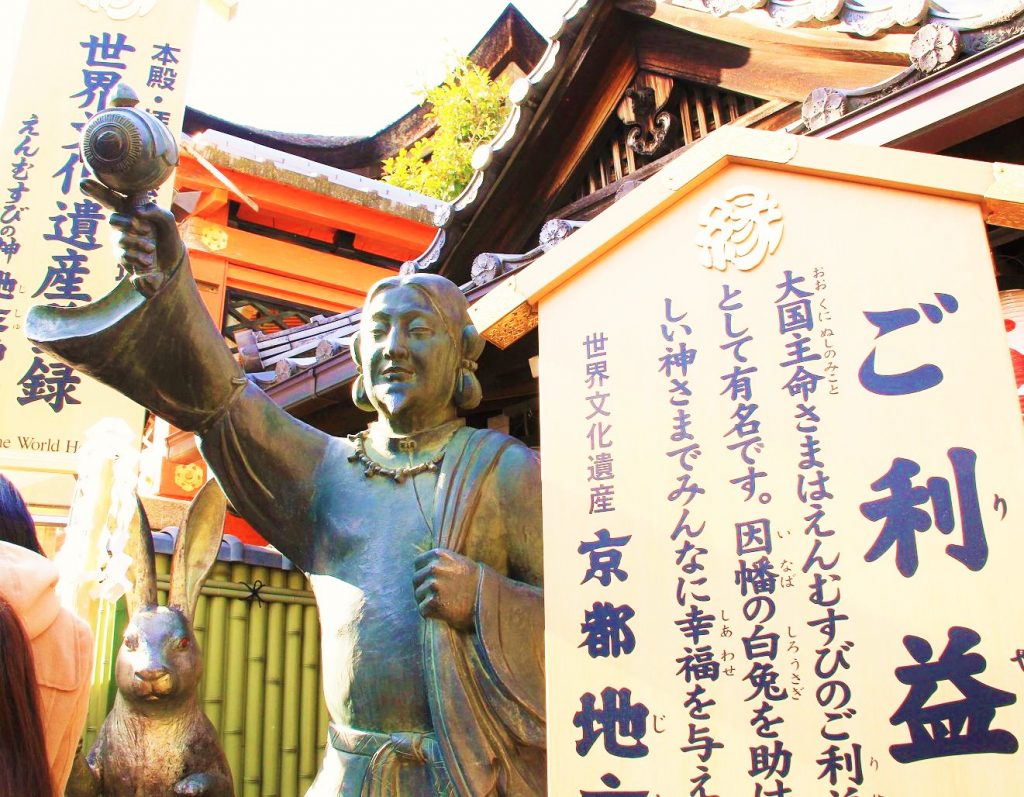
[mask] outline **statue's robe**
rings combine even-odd
[[[430,794],[538,796],[545,794],[543,616],[539,462],[533,452],[509,437],[485,430],[459,429],[448,446],[439,472],[396,483],[385,476],[366,478],[348,439],[331,437],[289,416],[247,380],[204,311],[185,259],[155,296],[144,298],[126,280],[100,301],[78,309],[33,308],[25,327],[33,342],[201,438],[201,450],[237,511],[311,577],[321,613],[326,693],[333,721],[323,769],[310,794],[417,796]],[[452,549],[480,563],[474,632],[459,632],[440,620],[423,620],[416,614],[411,561],[420,552],[434,546]],[[412,689],[408,707],[388,705],[389,695],[374,692],[373,666],[395,681],[403,673],[426,688]],[[351,727],[354,721],[388,713],[404,717],[407,727]],[[374,579],[371,564],[388,565],[409,570]],[[359,650],[360,634],[371,643]]]

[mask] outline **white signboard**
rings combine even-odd
[[[1020,780],[1024,734],[1024,633],[1017,622],[1019,563],[1024,555],[1024,438],[982,217],[975,203],[732,164],[601,256],[540,304],[550,795],[883,796],[1008,794]]]

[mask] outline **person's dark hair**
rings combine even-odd
[[[22,497],[16,487],[4,476],[0,473],[0,540],[26,548],[42,555],[44,554],[36,534],[35,524]]]
[[[40,711],[40,703],[30,642],[20,620],[9,602],[0,594],[0,795],[15,795],[27,797],[53,797],[53,786],[46,752],[44,731]]]

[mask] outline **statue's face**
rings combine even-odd
[[[376,409],[387,417],[406,416],[416,420],[416,428],[428,428],[438,422],[437,418],[452,408],[457,361],[457,352],[444,324],[424,294],[409,286],[399,286],[377,293],[365,309],[359,343],[363,375],[367,395]]]

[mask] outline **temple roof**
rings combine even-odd
[[[888,31],[917,28],[931,24],[944,25],[959,31],[979,30],[1006,22],[1024,10],[1024,3],[1019,0],[966,1],[962,0],[669,0],[667,4],[721,17],[730,16],[743,19],[753,25],[772,25],[782,28],[809,28],[868,38]]]
[[[982,4],[945,0],[575,0],[533,67],[510,87],[511,114],[497,136],[474,155],[475,174],[462,194],[434,216],[440,229],[429,249],[402,267],[406,271],[438,271],[461,283],[473,296],[486,290],[470,281],[473,261],[487,252],[532,252],[540,225],[573,205],[567,193],[569,182],[641,73],[657,73],[698,86],[713,86],[760,99],[766,104],[736,122],[763,129],[829,136],[842,119],[868,116],[879,106],[893,106],[892,114],[902,113],[899,97],[914,98],[917,85],[934,85],[945,70],[968,73],[994,52],[1019,51],[1024,30],[1024,0]],[[289,335],[305,332],[305,353],[292,346],[282,347],[273,372],[253,375],[279,403],[292,407],[329,402],[355,373],[342,337],[354,331],[358,310],[294,330]],[[649,177],[678,154],[678,149],[636,172],[636,182]],[[614,202],[629,181],[610,184],[604,202]],[[338,152],[365,145],[366,140],[339,145]],[[416,116],[414,112],[385,130]]]
[[[186,107],[183,131],[190,136],[206,130],[214,130],[325,165],[374,177],[379,177],[381,162],[434,130],[433,121],[425,117],[429,109],[417,106],[376,133],[366,136],[325,135],[306,133],[286,133],[241,125],[194,108]],[[513,80],[531,70],[544,51],[548,42],[530,24],[513,4],[509,4],[467,56],[475,63],[484,68],[495,78],[504,75]]]
[[[429,225],[433,223],[433,218],[445,208],[445,202],[409,190],[338,168],[245,138],[212,129],[208,129],[184,141],[185,150],[218,167],[318,194],[381,210],[393,215]]]
[[[187,107],[184,127],[186,134],[193,135],[209,130],[216,131],[266,146],[273,147],[283,152],[294,153],[301,151],[311,151],[330,152],[364,140],[366,136],[332,136],[303,133],[289,133],[270,130],[238,124],[192,107]]]
[[[959,61],[1011,41],[1024,31],[1024,0],[1006,0],[985,4],[932,0],[715,0],[578,0],[568,10],[537,67],[511,88],[512,112],[492,143],[479,148],[473,162],[479,168],[462,195],[455,199],[433,246],[408,266],[408,270],[437,270],[460,282],[469,276],[471,260],[484,249],[521,252],[529,235],[558,207],[573,161],[597,135],[611,102],[617,102],[635,73],[647,70],[793,105],[789,132],[811,132],[853,111],[905,89]],[[772,130],[786,116],[758,125]],[[575,147],[564,144],[587,136]]]

